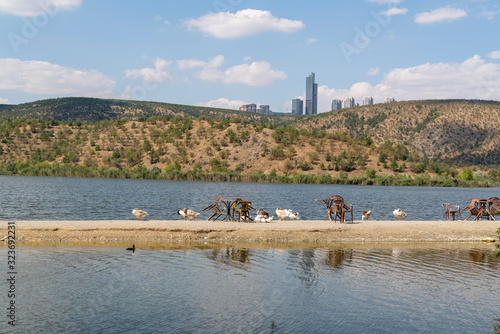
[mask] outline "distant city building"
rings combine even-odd
[[[270,106],[268,105],[260,105],[258,109],[257,110],[258,113],[266,114],[270,114],[271,113],[270,108]]]
[[[363,103],[364,107],[366,105],[372,105],[373,103],[373,98],[370,96],[365,96],[363,99]]]
[[[388,103],[395,102],[395,99],[392,97],[386,97],[385,99],[385,103]]]
[[[306,93],[305,110],[304,114],[308,115],[312,115],[317,114],[317,85],[315,82],[315,75],[316,74],[312,73],[306,78]]]
[[[253,103],[249,104],[243,105],[239,108],[240,111],[244,111],[255,112],[257,111],[257,105]]]
[[[346,97],[344,101],[344,108],[348,108],[357,106],[356,105],[355,100],[353,97]]]
[[[240,106],[239,109],[240,111],[244,111],[260,113],[265,114],[271,114],[272,112],[269,105],[260,105],[258,109],[257,106],[257,105],[253,103],[249,104],[248,104]]]
[[[342,100],[338,99],[334,99],[333,101],[332,99],[332,105],[331,110],[337,110],[342,109]]]
[[[303,111],[303,102],[301,99],[297,98],[292,100],[292,114],[295,115],[302,115]]]

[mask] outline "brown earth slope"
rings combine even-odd
[[[415,150],[434,159],[446,159],[471,164],[500,164],[500,103],[483,101],[441,101],[414,101],[380,104],[344,109],[322,114],[316,117],[308,117],[295,125],[300,128],[324,130],[329,133],[347,132],[352,136],[367,136],[372,138],[377,145],[386,141],[390,141],[395,144],[404,144],[411,150]]]

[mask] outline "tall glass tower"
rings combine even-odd
[[[301,99],[297,98],[292,100],[292,114],[295,115],[302,115],[303,109],[303,102]]]
[[[315,82],[315,75],[316,74],[312,73],[306,78],[306,94],[305,109],[305,113],[303,114],[310,115],[317,114],[317,85]]]

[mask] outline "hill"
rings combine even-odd
[[[151,102],[86,98],[60,98],[15,105],[0,105],[0,162],[7,166],[12,174],[12,164],[27,162],[59,164],[63,166],[103,167],[121,171],[142,166],[148,170],[154,167],[185,174],[194,172],[245,175],[269,175],[292,178],[301,175],[336,178],[347,175],[365,179],[357,182],[367,182],[366,173],[413,177],[427,173],[453,178],[462,172],[463,167],[483,166],[478,175],[492,169],[491,176],[496,177],[500,156],[500,103],[491,101],[439,100],[398,102],[343,109],[312,116],[267,115],[224,109]],[[113,159],[112,155],[117,149],[121,159]]]
[[[179,116],[196,118],[203,116],[220,119],[238,119],[246,123],[256,122],[260,124],[289,125],[297,129],[306,129],[311,132],[323,132],[328,134],[345,133],[352,137],[361,139],[370,137],[377,146],[386,142],[405,145],[409,149],[434,160],[471,165],[491,164],[495,165],[500,163],[500,102],[472,100],[436,100],[397,102],[350,108],[309,116],[268,115],[224,109],[153,102],[84,98],[75,98],[50,99],[17,105],[0,105],[0,119],[17,119],[24,118],[91,123],[106,120],[128,119],[132,121],[145,120],[150,117]]]
[[[305,129],[298,130],[293,126],[277,126],[273,124],[246,123],[238,118],[226,118],[165,116],[139,121],[122,120],[110,121],[106,120],[92,123],[48,121],[28,119],[0,121],[0,174],[170,179],[179,180],[205,180],[228,181],[364,184],[398,185],[489,186],[496,184],[499,173],[496,169],[483,168],[475,171],[468,168],[458,168],[434,162],[401,144],[395,145],[388,143],[376,146],[370,138],[360,139],[353,138],[346,134],[327,134],[322,131],[311,132]]]
[[[143,120],[150,117],[157,116],[167,116],[172,115],[198,117],[202,115],[225,118],[238,117],[248,122],[273,122],[272,119],[281,117],[286,119],[291,120],[292,116],[273,116],[255,113],[238,111],[230,109],[213,108],[165,103],[141,101],[120,100],[74,97],[64,98],[50,99],[15,105],[8,105],[0,106],[0,119],[14,119],[27,118],[43,120],[53,120],[69,122],[70,121],[75,122],[79,121],[88,123],[106,120],[116,120],[126,118],[129,120]]]
[[[382,104],[343,109],[314,116],[308,116],[295,123],[295,127],[334,133],[346,132],[351,136],[358,138],[371,137],[375,143],[379,145],[388,141],[394,144],[403,144],[409,148],[438,161],[458,162],[469,165],[490,164],[500,164],[500,102],[488,101],[454,100],[430,100],[428,101],[413,101]]]

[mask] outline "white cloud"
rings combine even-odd
[[[87,96],[94,97],[113,97],[112,91],[115,85],[115,81],[103,74],[95,70],[85,71],[62,66],[42,61],[24,61],[17,59],[11,59],[0,59],[0,90],[13,90],[36,94],[59,95]]]
[[[408,9],[406,8],[399,8],[393,7],[395,8],[391,8],[386,11],[382,12],[382,14],[388,16],[403,15],[407,13],[408,11]]]
[[[500,51],[494,51],[490,53],[487,56],[492,59],[500,59]]]
[[[266,31],[279,31],[287,33],[292,33],[304,28],[305,26],[301,21],[297,21],[281,18],[274,17],[271,12],[253,9],[246,9],[233,13],[227,12],[209,13],[197,19],[192,19],[186,22],[189,29],[197,29],[214,37],[222,39],[233,39],[257,34]]]
[[[380,68],[378,67],[374,68],[370,68],[368,72],[365,74],[372,76],[376,75],[380,72]]]
[[[444,8],[439,8],[429,12],[423,12],[415,15],[415,22],[422,24],[431,24],[436,22],[451,21],[459,19],[467,16],[468,15],[466,11],[462,9],[447,7],[442,7]]]
[[[494,18],[495,16],[500,14],[500,10],[492,11],[485,10],[480,14],[478,15],[485,17],[489,20],[495,19]]]
[[[201,102],[196,105],[202,106],[218,108],[233,109],[237,109],[241,106],[249,103],[246,102],[241,100],[230,100],[226,98],[219,98],[219,99],[206,102]]]
[[[264,60],[260,62],[254,62],[250,64],[243,64],[232,67],[224,71],[224,83],[239,83],[254,86],[267,86],[272,84],[276,80],[283,80],[288,76],[282,71],[272,70],[270,64]]]
[[[177,60],[177,63],[178,69],[182,70],[187,69],[191,69],[199,67],[203,67],[206,63],[206,62],[200,60],[194,59],[186,59],[184,60]]]
[[[0,0],[0,13],[10,14],[18,16],[33,17],[42,14],[53,16],[60,10],[72,10],[77,8],[81,5],[81,0],[7,0]]]
[[[381,5],[388,4],[398,4],[402,2],[404,0],[367,0],[370,2],[375,2]]]
[[[120,95],[120,99],[131,99],[132,97],[132,90],[133,90],[132,86],[128,85],[127,85]]]
[[[310,44],[314,43],[318,41],[317,38],[310,38],[306,40],[306,44]]]
[[[125,70],[125,77],[129,77],[138,78],[142,77],[145,81],[149,83],[156,82],[162,82],[168,79],[172,79],[169,68],[173,61],[168,61],[164,59],[160,58],[156,58],[153,63],[155,68],[145,68],[139,69]]]
[[[383,80],[374,86],[366,82],[360,82],[355,84],[348,89],[331,89],[326,86],[318,86],[318,99],[320,103],[318,110],[324,111],[329,110],[332,99],[344,99],[348,96],[353,96],[359,103],[364,96],[372,96],[375,102],[383,102],[385,97],[392,96],[399,100],[448,99],[467,99],[500,100],[500,64],[486,63],[480,56],[476,55],[460,63],[429,63],[413,67],[393,69],[385,75]]]
[[[224,56],[219,55],[206,62],[194,59],[184,60],[180,60],[177,62],[179,69],[191,69],[201,67],[201,71],[197,72],[194,76],[200,80],[209,81],[218,81],[226,83],[237,83],[252,86],[266,86],[270,85],[276,80],[282,80],[286,78],[286,74],[282,71],[272,69],[270,64],[266,61],[247,63],[234,66],[224,70],[219,69],[223,64],[225,60]]]
[[[0,104],[10,104],[9,100],[4,98],[0,98]]]

